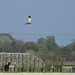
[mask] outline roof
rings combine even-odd
[[[75,66],[71,67],[74,68],[75,68]]]
[[[73,61],[64,61],[63,64],[66,65],[75,65],[75,62]]]

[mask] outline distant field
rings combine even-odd
[[[0,75],[75,75],[75,73],[0,73]]]

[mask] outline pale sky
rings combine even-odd
[[[59,45],[65,45],[70,44],[72,39],[75,39],[75,0],[0,0],[0,33],[9,33],[16,39],[18,39],[26,41],[37,41],[37,39],[41,37],[45,37],[49,35],[50,36],[55,36],[56,40],[56,43]],[[25,24],[28,20],[28,16],[30,15],[32,19],[32,24],[31,24],[27,26]]]

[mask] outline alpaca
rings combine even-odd
[[[9,72],[12,71],[13,73],[14,69],[14,66],[15,68],[14,64],[10,64],[12,65],[9,65]]]
[[[8,64],[4,66],[4,70],[7,71],[9,71],[9,67],[10,63],[9,61]]]
[[[9,65],[9,73],[10,71],[13,72],[16,64],[16,62],[13,62],[13,63]]]

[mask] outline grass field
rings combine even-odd
[[[75,75],[75,73],[0,73],[0,75]]]

